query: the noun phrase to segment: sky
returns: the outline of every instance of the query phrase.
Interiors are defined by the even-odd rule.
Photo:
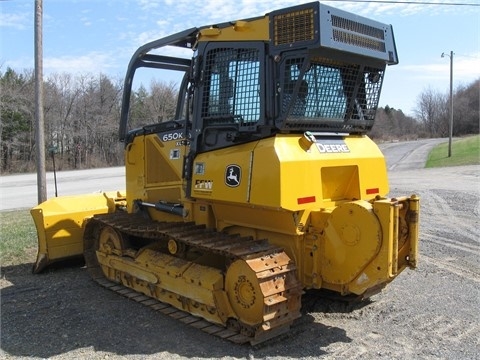
[[[203,1],[181,0],[43,0],[43,69],[44,79],[55,74],[92,75],[104,74],[116,79],[123,79],[130,58],[137,48],[146,43],[189,28],[216,24],[222,22],[261,16],[273,10],[308,2],[300,0],[217,0]],[[480,77],[480,0],[411,0],[394,3],[372,1],[368,2],[353,2],[338,0],[321,2],[393,26],[399,60],[399,64],[387,67],[379,106],[388,106],[402,110],[405,114],[414,116],[421,93],[432,90],[448,95],[450,83],[450,55],[453,50],[453,88],[468,85]],[[10,68],[20,72],[34,70],[34,24],[35,0],[0,0],[0,73]],[[436,4],[410,4],[418,1]]]

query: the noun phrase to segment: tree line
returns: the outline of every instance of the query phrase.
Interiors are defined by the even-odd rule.
[[[123,80],[111,78],[103,74],[74,76],[70,74],[51,74],[44,82],[44,113],[46,154],[55,158],[56,170],[93,168],[123,165],[123,152],[122,145],[118,140],[118,125],[120,113]],[[35,80],[33,70],[26,70],[21,73],[7,67],[5,72],[0,72],[0,170],[1,174],[29,172],[35,172]],[[414,118],[406,115],[401,110],[388,106],[378,109],[375,124],[369,135],[376,140],[411,139],[430,137],[447,137],[449,133],[449,95],[429,89],[419,94]],[[132,95],[130,114],[133,124],[143,124],[172,119],[174,115],[178,91],[177,84],[152,80],[148,88],[142,85]],[[479,98],[480,78],[467,85],[458,87],[453,94],[454,102],[454,121],[453,136],[460,136],[479,133]],[[47,161],[47,171],[53,170],[53,161]]]

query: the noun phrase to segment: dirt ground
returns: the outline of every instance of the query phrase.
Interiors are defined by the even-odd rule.
[[[418,157],[422,147],[417,145],[403,156],[389,162],[392,196],[418,194],[421,198],[421,241],[419,267],[416,271],[406,270],[381,293],[362,305],[352,307],[336,301],[320,299],[308,294],[304,296],[302,314],[289,336],[259,347],[235,345],[197,330],[133,301],[100,287],[90,279],[84,267],[77,265],[50,269],[39,275],[31,275],[31,263],[1,268],[1,342],[0,359],[40,358],[61,359],[311,359],[480,359],[479,335],[480,331],[480,229],[480,166],[471,166],[437,169],[413,169],[399,166],[410,157]],[[387,154],[395,149],[385,146],[384,150]]]

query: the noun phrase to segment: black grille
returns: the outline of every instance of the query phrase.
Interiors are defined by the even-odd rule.
[[[360,34],[379,39],[384,40],[384,31],[375,27],[364,24],[351,20],[343,18],[338,16],[332,15],[332,26]]]
[[[332,15],[332,37],[334,41],[363,48],[384,52],[386,51],[385,42],[384,31],[381,29],[337,16]]]

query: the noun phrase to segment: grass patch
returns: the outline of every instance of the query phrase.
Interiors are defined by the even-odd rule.
[[[0,212],[0,264],[3,266],[10,265],[14,265],[22,263],[34,262],[36,257],[37,249],[37,235],[35,225],[28,209],[19,211],[4,211]]]
[[[438,167],[480,164],[480,135],[476,135],[460,139],[452,140],[451,157],[448,157],[448,142],[440,144],[433,148],[428,157],[426,165],[427,168]]]

